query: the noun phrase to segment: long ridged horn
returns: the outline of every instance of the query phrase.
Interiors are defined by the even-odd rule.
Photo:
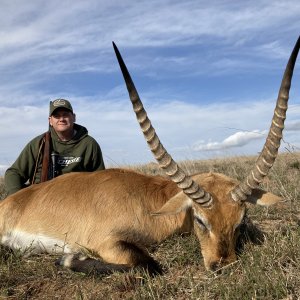
[[[174,182],[178,185],[189,198],[205,207],[210,207],[213,202],[211,195],[205,191],[189,176],[185,174],[185,173],[171,157],[161,143],[147,115],[127,68],[115,43],[113,41],[113,46],[122,72],[133,107],[136,116],[148,145],[159,165],[170,178]]]
[[[273,164],[277,156],[281,141],[288,104],[289,92],[295,64],[299,50],[300,44],[300,37],[299,37],[292,52],[285,70],[278,95],[277,101],[270,129],[262,151],[256,162],[255,166],[245,180],[232,190],[231,195],[234,201],[245,201],[248,195],[251,195],[253,189],[257,188],[269,171]]]

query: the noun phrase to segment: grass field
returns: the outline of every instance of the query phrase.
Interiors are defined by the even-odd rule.
[[[165,274],[151,278],[141,271],[132,271],[128,273],[115,273],[109,276],[90,276],[55,267],[54,263],[57,257],[44,255],[27,258],[0,248],[0,299],[231,299],[300,299],[300,153],[293,152],[280,155],[264,184],[264,188],[276,194],[283,196],[285,200],[284,205],[267,209],[261,207],[249,206],[248,214],[254,223],[265,235],[265,241],[260,245],[247,243],[237,262],[224,268],[221,273],[214,273],[205,271],[199,248],[198,242],[193,234],[175,236],[160,244],[153,253],[154,258],[162,264]],[[254,163],[255,157],[237,157],[223,160],[193,161],[182,162],[182,167],[190,174],[209,171],[220,172],[240,180],[244,178]],[[126,167],[150,174],[162,174],[155,164]],[[0,181],[0,188],[1,198],[4,198],[3,182]]]

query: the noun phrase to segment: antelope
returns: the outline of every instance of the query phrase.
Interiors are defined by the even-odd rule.
[[[259,185],[267,175],[277,156],[283,131],[292,76],[300,44],[299,37],[287,65],[282,81],[270,129],[264,147],[253,168],[245,180],[241,182],[218,173],[205,173],[188,176],[172,158],[163,146],[147,115],[130,75],[117,47],[113,45],[129,94],[132,105],[145,138],[159,165],[168,177],[144,175],[129,169],[110,169],[89,173],[70,173],[40,184],[32,185],[13,194],[0,203],[0,238],[1,244],[14,250],[20,250],[26,255],[41,253],[64,253],[57,265],[65,266],[75,271],[87,273],[107,274],[117,271],[126,271],[140,266],[152,274],[161,273],[161,266],[148,252],[149,247],[159,243],[175,233],[194,232],[198,239],[206,270],[216,270],[236,260],[237,256],[235,249],[241,226],[246,219],[246,202],[266,206],[275,204],[283,199],[261,189]]]

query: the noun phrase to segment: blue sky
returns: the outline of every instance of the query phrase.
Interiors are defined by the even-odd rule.
[[[149,1],[140,0],[43,1],[1,0],[0,29],[0,176],[16,158],[27,142],[47,129],[48,102],[57,98],[66,98],[70,100],[77,115],[77,122],[86,127],[101,146],[107,166],[144,163],[153,160],[136,121],[112,46],[112,40],[116,43],[126,63],[150,118],[163,144],[176,160],[199,159],[255,154],[261,150],[272,116],[282,75],[290,53],[300,33],[300,4],[299,0],[287,1],[207,1],[195,0]],[[298,151],[300,147],[300,67],[297,61],[290,96],[290,101],[282,150]]]

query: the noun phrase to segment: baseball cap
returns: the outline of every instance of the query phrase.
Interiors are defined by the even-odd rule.
[[[51,116],[55,110],[59,108],[63,108],[68,110],[72,112],[73,114],[73,109],[71,104],[68,100],[64,99],[57,99],[53,101],[50,101],[50,107],[49,116]]]

